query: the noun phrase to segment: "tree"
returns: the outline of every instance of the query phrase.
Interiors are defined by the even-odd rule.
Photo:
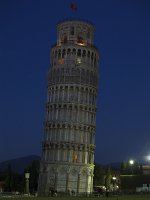
[[[99,164],[95,164],[94,173],[93,185],[96,186],[104,186],[105,184],[105,172],[104,168],[100,165]]]
[[[24,175],[16,173],[13,172],[10,164],[9,164],[7,169],[4,174],[5,180],[5,187],[7,192],[17,191],[22,192],[23,190],[23,177]]]
[[[29,172],[30,173],[29,184],[30,192],[33,193],[36,191],[37,191],[38,186],[38,182],[39,172],[40,164],[39,160],[33,160],[31,164],[25,169],[25,172]],[[24,188],[25,186],[25,179],[24,181]]]
[[[30,178],[30,191],[33,192],[37,191],[38,186],[38,182],[39,170],[39,165],[40,165],[38,160],[34,160],[31,164],[30,168],[29,166]]]
[[[11,165],[9,164],[7,169],[6,172],[5,180],[6,188],[7,192],[11,192],[12,191],[13,183],[13,175],[11,167]]]
[[[120,173],[122,174],[126,174],[126,163],[124,162],[122,162],[120,168]]]
[[[105,184],[106,189],[109,190],[110,190],[111,182],[112,177],[111,172],[109,167],[106,173]]]
[[[120,171],[122,175],[139,175],[143,173],[142,166],[143,165],[141,165],[136,161],[133,162],[135,163],[131,165],[129,162],[129,161],[125,162],[122,162],[120,167]]]

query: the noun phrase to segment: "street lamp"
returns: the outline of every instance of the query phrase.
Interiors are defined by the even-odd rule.
[[[131,165],[131,170],[133,176],[133,170],[134,160],[130,159],[132,160],[129,160],[129,164]]]
[[[26,178],[25,185],[25,194],[29,195],[29,182],[30,174],[31,173],[27,172],[25,174],[25,180]]]
[[[116,189],[116,177],[114,176],[112,177],[113,181],[113,191],[117,190]]]
[[[150,161],[150,155],[146,156],[145,155],[146,161]]]

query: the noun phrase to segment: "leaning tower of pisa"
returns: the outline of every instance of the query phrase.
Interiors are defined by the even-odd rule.
[[[48,73],[47,101],[46,104],[46,115],[44,125],[44,136],[42,144],[42,154],[39,180],[38,193],[45,196],[49,195],[50,191],[56,191],[61,193],[74,194],[88,194],[92,192],[93,188],[94,155],[95,145],[96,111],[96,103],[98,80],[98,66],[99,54],[93,43],[94,39],[94,26],[90,23],[77,20],[69,20],[61,22],[57,25],[57,43],[52,46],[50,53],[50,67]]]

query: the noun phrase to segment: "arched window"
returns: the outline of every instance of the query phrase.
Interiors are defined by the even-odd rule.
[[[81,45],[85,44],[84,43],[83,33],[79,33],[78,36],[78,43]]]
[[[58,55],[58,59],[62,58],[61,57],[61,50],[59,48]]]
[[[90,37],[90,30],[88,30],[87,35],[88,40]]]
[[[55,51],[55,59],[57,56],[57,51]]]
[[[96,66],[96,56],[95,54],[94,61],[94,66]]]
[[[81,49],[78,49],[77,56],[80,57],[81,57]]]
[[[61,42],[63,43],[67,43],[67,36],[68,35],[64,34],[63,35],[61,38]]]
[[[68,49],[67,52],[67,54],[70,54],[71,53],[71,49]]]
[[[76,49],[73,49],[73,53],[75,56],[76,53]]]
[[[92,51],[91,57],[91,61],[93,61],[93,53]]]
[[[70,35],[74,35],[74,27],[70,27]]]
[[[66,50],[64,49],[63,48],[62,57],[63,59],[65,55],[66,54]]]
[[[82,56],[85,57],[86,57],[86,50],[83,50]]]

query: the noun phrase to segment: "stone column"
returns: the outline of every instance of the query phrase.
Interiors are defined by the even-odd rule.
[[[58,120],[58,104],[56,107],[55,113],[56,111],[56,114],[55,119]]]
[[[86,195],[88,195],[88,173],[86,176]]]
[[[55,87],[54,89],[53,98],[53,102],[55,102],[56,94],[55,96],[56,91],[55,93]]]
[[[67,172],[66,177],[66,192],[68,195],[69,185],[69,172]]]
[[[54,184],[54,188],[57,192],[57,186],[58,176],[58,172],[56,171],[55,175],[55,179],[54,182],[55,180]]]
[[[93,179],[94,175],[92,173],[91,178],[91,182],[90,193],[94,192],[93,191]]]
[[[46,161],[47,155],[47,147],[45,150],[44,160]]]
[[[80,103],[80,98],[81,88],[79,86],[78,95],[78,103]]]
[[[88,89],[87,94],[87,104],[89,104],[89,97],[90,91]]]
[[[86,195],[89,196],[90,191],[89,190],[89,186],[90,182],[89,184],[90,175],[88,171],[87,173],[87,177],[86,186]]]
[[[73,157],[72,152],[72,148],[69,148],[69,163],[72,162],[73,159],[71,158]]]
[[[77,185],[77,194],[81,193],[80,192],[80,176],[81,176],[79,172],[78,176]]]
[[[83,163],[87,164],[88,158],[88,153],[86,145],[85,146],[85,162]]]
[[[58,87],[58,103],[60,100],[60,87]],[[60,81],[60,77],[59,75],[59,79]]]
[[[62,94],[62,101],[64,101],[65,89],[63,86],[62,91],[63,89]]]

